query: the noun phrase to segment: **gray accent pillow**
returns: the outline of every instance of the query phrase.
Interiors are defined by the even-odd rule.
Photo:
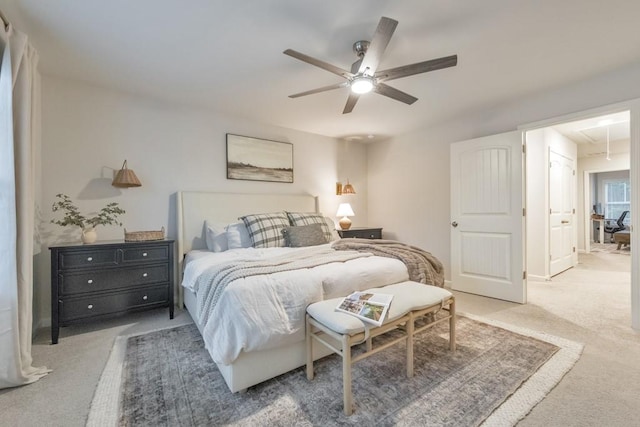
[[[327,243],[328,241],[324,232],[320,224],[310,224],[310,225],[283,227],[282,232],[287,246],[290,247],[300,247],[313,246]]]
[[[327,223],[324,216],[320,213],[310,212],[287,212],[286,213],[290,222],[291,226],[301,226],[313,224],[317,224],[321,225],[322,229],[327,241],[328,242],[333,240],[332,235],[331,229]]]

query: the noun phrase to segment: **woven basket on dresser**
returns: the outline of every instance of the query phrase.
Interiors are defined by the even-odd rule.
[[[128,232],[125,228],[124,233],[124,240],[129,242],[134,241],[141,241],[164,240],[164,227],[162,227],[161,230],[155,231],[144,231]]]

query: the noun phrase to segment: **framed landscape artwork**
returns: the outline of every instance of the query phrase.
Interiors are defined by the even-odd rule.
[[[249,180],[293,183],[293,144],[231,134],[227,134],[227,179]]]

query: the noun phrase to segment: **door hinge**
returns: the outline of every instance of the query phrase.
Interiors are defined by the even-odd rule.
[[[575,170],[571,171],[573,172],[573,176],[577,175],[576,174],[576,171]]]
[[[575,207],[573,210],[572,208],[572,213],[575,214],[576,212]]]
[[[574,246],[573,248],[573,252],[575,253],[576,252],[576,248]]]
[[[526,145],[523,144],[522,146],[522,150],[523,154],[526,154]]]
[[[522,212],[523,217],[526,216],[526,208],[524,208],[523,207]]]
[[[527,276],[527,275],[526,271],[523,271],[523,280],[526,280]]]
[[[551,253],[549,256],[549,260],[552,260],[553,258]]]

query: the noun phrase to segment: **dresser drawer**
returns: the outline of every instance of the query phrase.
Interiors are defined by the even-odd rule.
[[[169,284],[160,286],[108,295],[96,296],[90,296],[79,298],[68,298],[60,303],[60,313],[61,321],[64,322],[114,313],[126,311],[137,308],[149,306],[157,304],[162,305],[166,305],[169,300]]]
[[[58,270],[64,270],[77,269],[81,268],[117,265],[117,249],[91,249],[93,250],[77,251],[70,251],[60,252],[58,255]]]
[[[168,266],[165,264],[160,265],[143,266],[131,268],[113,269],[106,269],[80,273],[72,273],[64,272],[59,274],[58,284],[60,295],[70,295],[82,293],[103,291],[133,286],[162,282],[167,282],[169,278]]]
[[[169,257],[169,246],[164,246],[162,247],[150,247],[128,248],[121,249],[122,253],[122,262],[126,263],[144,261],[150,261],[167,260]]]

